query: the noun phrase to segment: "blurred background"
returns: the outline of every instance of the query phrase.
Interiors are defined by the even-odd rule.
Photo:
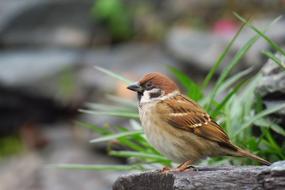
[[[184,71],[195,81],[199,82],[203,79],[227,44],[242,24],[233,16],[233,10],[246,18],[250,18],[258,27],[264,27],[277,17],[285,13],[285,0],[174,0],[42,0],[0,0],[0,190],[73,190],[110,189],[114,180],[125,172],[106,172],[70,171],[47,168],[48,164],[63,163],[109,164],[123,164],[124,160],[107,157],[105,145],[89,144],[89,140],[97,135],[77,125],[77,121],[83,121],[99,125],[124,123],[124,120],[112,117],[96,117],[78,112],[78,108],[84,108],[86,102],[109,102],[104,95],[111,94],[133,99],[133,94],[127,92],[124,84],[116,81],[94,69],[94,65],[109,69],[134,80],[139,79],[145,72],[158,71],[169,74],[167,66],[171,65]],[[265,41],[259,40],[243,59],[236,72],[253,65],[257,68],[261,67],[267,60],[259,51],[270,48]],[[280,45],[285,45],[285,20],[282,19],[271,27],[268,33],[270,37]],[[228,56],[228,60],[248,40],[255,34],[249,29],[244,29]],[[285,97],[284,93],[277,93],[278,97]]]

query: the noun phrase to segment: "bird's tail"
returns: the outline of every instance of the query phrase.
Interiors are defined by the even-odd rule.
[[[238,156],[250,158],[250,159],[255,160],[259,162],[264,165],[270,165],[272,164],[268,161],[249,152],[249,151],[244,150],[238,147],[237,146],[238,150],[236,155]]]

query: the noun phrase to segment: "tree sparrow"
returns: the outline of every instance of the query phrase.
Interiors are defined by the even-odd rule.
[[[199,105],[189,98],[181,94],[176,84],[169,78],[159,73],[148,73],[141,80],[127,87],[130,90],[137,92],[138,100],[138,106],[140,118],[146,136],[151,144],[160,152],[168,158],[175,162],[182,164],[177,167],[178,172],[186,170],[188,166],[208,156],[231,156],[246,157],[267,165],[271,163],[231,143],[229,138],[220,125],[215,122]]]

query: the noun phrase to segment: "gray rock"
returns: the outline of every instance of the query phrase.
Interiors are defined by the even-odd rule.
[[[43,78],[49,77],[55,74],[60,72],[68,67],[71,67],[78,63],[78,52],[66,50],[55,50],[57,49],[49,50],[25,50],[5,51],[0,53],[0,79],[1,83],[6,85],[13,86],[27,85],[31,83],[37,82]]]
[[[17,17],[24,11],[30,7],[33,6],[39,2],[40,1],[34,0],[20,0],[22,1],[14,0],[8,0],[10,1],[5,0],[1,0],[0,2],[1,6],[0,7],[0,34],[6,28],[9,23]]]
[[[80,54],[76,51],[55,49],[51,50],[12,50],[0,52],[0,111],[1,115],[0,134],[5,135],[12,134],[21,130],[25,123],[33,121],[40,125],[44,123],[53,123],[61,120],[68,119],[77,115],[77,109],[83,103],[83,99],[88,92],[78,84],[76,80]]]
[[[20,2],[13,1],[10,3],[3,4],[6,10],[0,14],[4,17],[0,21],[0,42],[7,46],[21,46],[70,47],[85,47],[90,43],[90,39],[92,32],[93,22],[90,13],[92,2],[87,0],[81,0],[83,1],[75,0],[70,1],[64,0],[44,0],[40,1],[30,0],[24,0]]]
[[[261,70],[262,77],[257,87],[256,92],[263,97],[269,94],[277,92],[281,93],[285,93],[285,73],[283,68],[282,68],[273,61],[270,58]],[[276,57],[281,60],[281,62],[285,63],[285,57],[279,54],[276,54]]]
[[[66,50],[38,50],[32,49],[34,50],[29,50],[7,51],[0,53],[0,81],[1,85],[2,85],[16,89],[20,89],[30,93],[58,99],[64,101],[68,101],[76,96],[76,94],[73,96],[66,96],[63,92],[63,86],[65,84],[60,82],[62,77],[66,75],[71,75],[70,79],[75,81],[69,81],[75,88],[77,87],[76,78],[76,69],[79,65],[80,53],[76,51]]]
[[[265,103],[267,107],[270,107],[285,103],[285,73],[284,68],[282,68],[270,59],[266,63],[261,70],[261,74],[262,76],[256,88],[255,92],[263,98]],[[285,62],[285,57],[279,54],[275,54],[284,64]],[[277,112],[281,114],[281,118],[285,116],[285,109],[283,109]]]
[[[166,45],[171,54],[175,57],[184,62],[187,62],[194,65],[202,70],[207,71],[212,67],[215,60],[223,50],[226,44],[226,40],[219,36],[213,35],[208,32],[202,31],[198,31],[190,30],[186,28],[173,28],[168,34],[166,41]]]
[[[198,171],[176,172],[171,172],[167,174],[163,174],[159,172],[148,172],[129,175],[118,178],[113,187],[114,190],[130,190],[134,189],[139,190],[190,190],[199,189],[199,190],[230,189],[285,189],[285,161],[282,161],[267,167],[263,166],[232,167],[220,167],[198,168]]]

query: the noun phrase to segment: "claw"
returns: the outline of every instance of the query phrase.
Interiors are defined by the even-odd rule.
[[[199,171],[198,168],[192,165],[188,165],[187,169],[192,169],[194,171]]]
[[[177,168],[173,169],[169,167],[166,166],[164,167],[160,170],[159,171],[164,174],[168,174],[170,172],[182,172],[192,169],[194,171],[198,171],[198,168],[197,168],[190,164],[193,163],[189,160],[190,161],[187,161],[179,165]]]
[[[160,170],[161,173],[166,174],[167,174],[171,171],[173,170],[169,167],[166,166],[164,167]]]
[[[183,172],[183,171],[187,171],[191,169],[193,170],[191,171],[198,171],[198,168],[194,167],[196,166],[190,165],[186,165],[176,168],[176,171]]]
[[[176,169],[176,171],[182,172],[187,170],[191,168],[194,170],[192,171],[198,171],[192,164],[191,166],[192,161],[190,160],[187,161],[179,165]]]

